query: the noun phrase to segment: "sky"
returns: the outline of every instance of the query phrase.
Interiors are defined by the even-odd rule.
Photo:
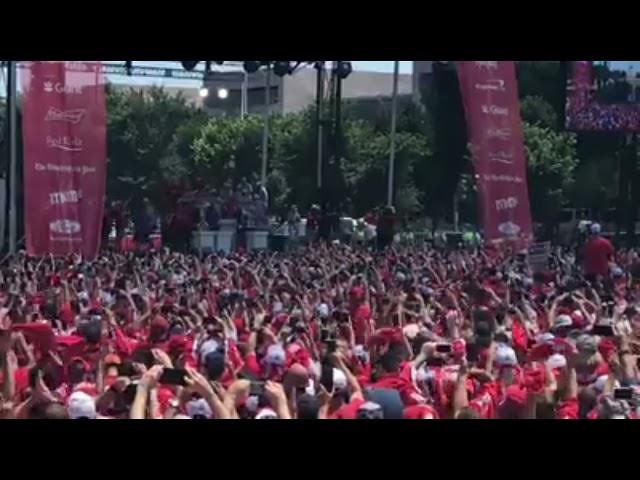
[[[632,68],[634,72],[640,72],[640,61],[611,61],[611,68],[616,69],[628,70]]]
[[[393,72],[393,67],[394,61],[353,61],[354,68],[358,70],[369,71]],[[412,73],[412,61],[400,61],[400,73]]]

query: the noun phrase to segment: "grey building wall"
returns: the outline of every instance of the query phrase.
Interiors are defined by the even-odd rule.
[[[215,72],[203,83],[209,90],[209,96],[205,98],[200,97],[200,87],[163,87],[168,93],[175,95],[181,93],[190,103],[204,108],[213,115],[240,115],[241,93],[245,75],[241,72]],[[289,113],[301,111],[315,103],[316,95],[316,71],[312,68],[303,68],[292,76],[278,77],[271,74],[271,108],[273,113]],[[393,73],[355,71],[342,83],[343,99],[391,97],[393,82]],[[248,89],[248,110],[250,114],[260,114],[264,113],[265,97],[265,73],[261,71],[247,75]],[[417,91],[417,75],[401,74],[399,78],[398,91],[400,95],[415,95]],[[132,86],[112,84],[112,88],[142,91],[148,90],[150,86]],[[219,99],[216,92],[223,87],[230,93],[226,99]],[[414,64],[427,63],[431,62],[414,62]]]
[[[282,113],[298,112],[315,103],[316,95],[316,71],[312,69],[304,69],[292,76],[284,77],[282,97]],[[367,97],[380,97],[391,96],[393,84],[393,74],[389,73],[354,71],[342,84],[342,94],[344,99]],[[413,90],[413,80],[411,74],[401,74],[399,78],[398,87],[399,94],[411,94]]]

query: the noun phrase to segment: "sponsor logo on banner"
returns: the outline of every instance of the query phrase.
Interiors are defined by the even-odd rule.
[[[83,194],[79,191],[73,190],[67,191],[50,193],[49,196],[51,205],[59,205],[71,203],[78,203],[81,199]]]
[[[493,182],[516,183],[523,183],[524,181],[522,177],[519,176],[505,175],[485,174],[481,177],[487,182]]]
[[[483,105],[482,104],[481,109],[484,114],[496,116],[508,116],[509,112],[508,108],[504,107],[500,107],[496,105]]]
[[[476,83],[474,87],[478,90],[487,91],[505,91],[505,81],[501,79],[491,79],[484,82],[486,83]]]
[[[91,166],[85,165],[63,165],[48,163],[49,164],[44,164],[37,162],[34,166],[34,170],[37,172],[43,172],[47,171],[59,173],[78,173],[82,175],[91,174],[96,174],[96,168]]]
[[[55,82],[47,80],[43,82],[43,89],[45,93],[71,94],[82,94],[82,86],[78,85],[67,84],[59,82]]]
[[[507,236],[515,236],[519,234],[521,230],[520,226],[512,222],[507,222],[500,224],[498,227],[498,231],[503,234]]]
[[[65,136],[55,137],[47,136],[46,139],[47,146],[50,148],[57,149],[69,152],[79,152],[83,150],[83,141],[77,137],[73,137]]]
[[[502,140],[506,140],[510,139],[511,135],[511,129],[507,128],[493,128],[491,127],[487,129],[487,135],[488,139],[495,138]]]
[[[49,227],[51,232],[58,234],[73,235],[81,232],[81,225],[76,221],[65,219],[60,219],[54,221],[50,223]]]
[[[513,154],[503,151],[498,151],[493,153],[489,153],[488,157],[490,162],[496,162],[511,165],[513,164]]]
[[[495,201],[496,209],[498,211],[510,210],[515,208],[518,206],[518,202],[517,198],[513,197],[509,197],[504,199],[499,199]]]
[[[66,61],[65,64],[65,69],[70,70],[84,72],[90,71],[90,67],[85,63],[84,62],[80,62]]]
[[[84,109],[60,110],[52,106],[48,111],[44,121],[49,122],[66,122],[74,125],[79,123],[83,118],[85,114],[86,110]]]
[[[476,61],[475,64],[479,69],[494,70],[498,68],[498,62],[496,61]]]

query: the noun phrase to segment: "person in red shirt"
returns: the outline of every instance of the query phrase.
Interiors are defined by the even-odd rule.
[[[610,261],[616,252],[610,241],[600,235],[601,229],[599,224],[595,223],[590,226],[590,231],[591,235],[584,248],[584,267],[585,275],[594,279],[599,276],[604,277],[608,276],[610,267]]]

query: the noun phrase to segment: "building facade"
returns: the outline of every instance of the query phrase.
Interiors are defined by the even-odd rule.
[[[246,81],[246,112],[253,114],[262,114],[265,108],[267,75],[263,70],[246,76],[243,72],[214,72],[206,79],[204,84],[210,93],[204,102],[205,108],[215,115],[238,115],[241,110],[243,85]],[[270,79],[270,106],[273,113],[294,113],[302,111],[315,103],[316,99],[317,77],[315,68],[303,68],[295,73],[281,78],[271,74]],[[342,94],[344,99],[387,97],[391,96],[393,81],[393,74],[389,73],[354,71],[342,84]],[[399,78],[398,91],[400,95],[412,94],[414,81],[411,74],[402,74]],[[223,99],[217,93],[221,90],[226,91]]]
[[[265,113],[267,74],[262,70],[252,74],[247,74],[241,71],[214,71],[204,81],[203,85],[196,84],[192,87],[182,87],[164,86],[164,90],[173,95],[181,94],[187,101],[195,106],[205,108],[212,116],[239,116],[242,112],[260,115]],[[269,103],[272,114],[283,114],[300,112],[316,103],[317,78],[315,69],[308,67],[281,78],[273,74],[269,77]],[[342,84],[342,94],[344,100],[383,101],[391,97],[393,84],[393,74],[384,72],[354,71]],[[432,61],[413,61],[413,74],[399,74],[398,90],[399,96],[411,96],[415,101],[419,101],[420,90],[431,85]],[[112,84],[113,88],[122,88],[146,91],[150,86],[138,86],[119,84]],[[208,92],[207,96],[200,95],[203,86]]]

